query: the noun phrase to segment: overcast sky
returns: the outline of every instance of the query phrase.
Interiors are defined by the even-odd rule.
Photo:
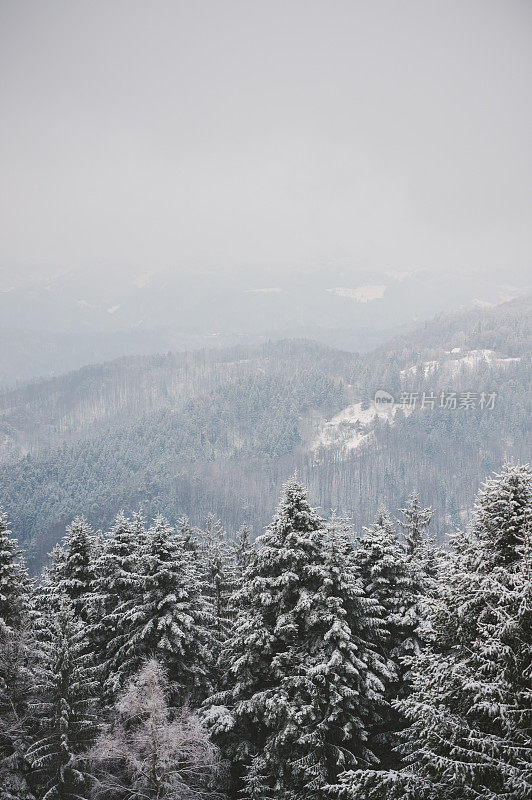
[[[258,275],[269,269],[311,269],[341,263],[350,268],[479,270],[525,281],[532,261],[532,2],[525,0],[208,0],[136,2],[132,0],[0,0],[0,210],[2,221],[0,268],[6,273],[102,267],[133,274],[144,270],[201,268],[242,269]]]

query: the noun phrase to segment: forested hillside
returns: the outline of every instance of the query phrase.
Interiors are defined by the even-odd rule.
[[[184,523],[174,527],[160,514],[151,523],[119,514],[106,533],[94,533],[84,517],[74,518],[36,583],[30,580],[5,515],[0,512],[0,797],[4,800],[235,800],[244,796],[252,800],[428,800],[528,800],[532,787],[530,722],[531,606],[529,521],[532,510],[532,474],[528,466],[507,464],[480,488],[469,528],[453,532],[447,552],[433,546],[431,532],[432,512],[413,494],[396,521],[382,505],[372,525],[357,537],[345,519],[323,517],[310,505],[305,488],[293,478],[284,485],[277,511],[263,534],[253,543],[244,525],[233,538],[211,516],[201,530]]]
[[[290,340],[261,346],[122,359],[29,385],[0,395],[2,461],[0,495],[34,564],[39,564],[61,534],[67,521],[82,509],[94,526],[107,525],[118,511],[143,508],[148,515],[157,510],[175,519],[186,513],[197,524],[214,511],[231,531],[247,521],[258,534],[271,516],[281,482],[296,469],[326,513],[333,509],[352,516],[358,529],[370,522],[380,502],[400,507],[415,487],[436,512],[434,526],[437,533],[466,517],[478,482],[507,456],[525,459],[530,455],[527,428],[529,409],[530,300],[520,299],[500,306],[438,318],[366,355],[351,354],[306,341]],[[372,400],[377,389],[392,394],[394,402],[377,414]]]

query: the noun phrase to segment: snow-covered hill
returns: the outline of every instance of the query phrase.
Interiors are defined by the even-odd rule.
[[[458,347],[446,352],[442,358],[425,361],[420,365],[413,365],[400,371],[402,376],[415,375],[420,368],[426,378],[439,370],[441,377],[454,378],[463,370],[473,370],[483,363],[491,367],[508,366],[519,362],[521,357],[504,357],[490,349],[478,349],[468,350]]]
[[[373,429],[376,416],[384,419],[393,425],[394,418],[400,407],[397,403],[377,409],[373,406],[359,402],[350,405],[320,425],[318,433],[311,445],[311,450],[316,451],[323,449],[336,449],[342,451],[352,451],[370,443],[373,435]]]

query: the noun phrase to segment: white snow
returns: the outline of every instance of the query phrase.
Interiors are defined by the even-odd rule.
[[[473,368],[482,362],[495,366],[511,363],[520,362],[520,357],[508,358],[500,358],[493,350],[487,349],[473,350],[467,352],[459,358],[449,362],[449,365],[454,373],[458,372],[462,367]]]
[[[435,360],[424,362],[423,367],[424,376],[426,377],[434,373],[441,365],[439,361]],[[401,370],[401,375],[414,375],[418,369],[418,365],[414,365],[406,369]]]
[[[444,377],[455,377],[463,368],[468,369],[472,369],[484,362],[491,366],[507,365],[521,361],[520,357],[501,358],[493,350],[487,349],[483,349],[467,351],[462,352],[461,348],[457,347],[446,353],[452,358],[447,358],[441,361],[433,360],[425,362],[421,365],[423,369],[425,378],[434,373],[437,369],[441,370]],[[414,365],[401,371],[401,376],[415,375],[418,366]]]
[[[353,451],[369,441],[374,433],[372,427],[375,416],[388,419],[391,424],[399,406],[398,404],[391,405],[377,411],[372,403],[368,409],[362,409],[362,403],[356,403],[349,406],[321,425],[317,436],[311,446],[312,451],[322,448],[338,448],[348,451]]]
[[[387,288],[387,285],[366,285],[354,289],[339,287],[327,289],[327,291],[343,297],[356,300],[357,302],[366,303],[373,300],[382,298]]]

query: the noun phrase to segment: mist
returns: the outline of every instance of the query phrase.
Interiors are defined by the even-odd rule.
[[[138,281],[146,273],[170,270],[177,275],[202,272],[238,276],[242,287],[275,286],[278,276],[343,269],[349,287],[387,269],[477,276],[500,283],[525,284],[529,274],[531,246],[531,147],[532,6],[527,2],[482,0],[465,2],[234,2],[5,2],[1,3],[0,74],[4,125],[0,131],[2,240],[0,255],[3,288],[68,271]]]
[[[532,471],[530,425],[532,321],[532,0],[0,0],[0,693],[0,796],[23,800],[161,798],[287,800],[531,798],[530,665]]]

